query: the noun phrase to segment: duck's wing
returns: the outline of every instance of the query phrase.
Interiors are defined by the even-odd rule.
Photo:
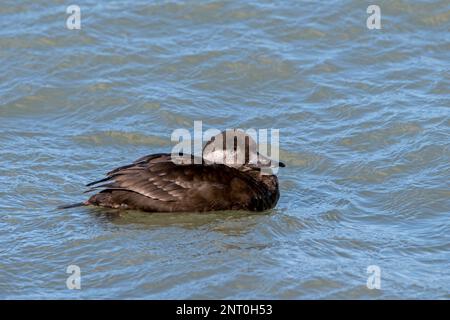
[[[87,192],[100,189],[102,193],[109,193],[108,201],[114,203],[115,206],[127,205],[129,207],[151,211],[200,211],[234,209],[261,210],[264,205],[265,188],[257,183],[253,178],[235,169],[219,164],[194,164],[194,158],[184,164],[177,164],[173,162],[170,154],[156,154],[141,158],[131,164],[110,171],[104,179],[88,184],[91,188]],[[115,199],[111,198],[116,195]]]

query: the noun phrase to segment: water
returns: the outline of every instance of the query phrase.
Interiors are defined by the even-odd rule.
[[[191,1],[160,2],[134,1],[75,1],[81,8],[81,30],[66,29],[66,1],[0,1],[0,298],[256,298],[295,299],[450,298],[450,164],[450,71],[450,6],[448,1],[380,1],[382,30],[369,30],[366,25],[368,2],[362,1]],[[84,184],[101,177],[106,171],[150,153],[170,151],[170,134],[177,128],[193,129],[193,120],[202,120],[205,128],[280,128],[281,158],[289,166],[280,170],[281,198],[275,210],[263,213],[224,212],[205,214],[148,214],[137,212],[117,213],[93,208],[55,209],[57,205],[84,201]],[[81,268],[81,290],[68,290],[66,267],[73,264]],[[373,264],[381,270],[381,290],[367,288],[367,268]]]

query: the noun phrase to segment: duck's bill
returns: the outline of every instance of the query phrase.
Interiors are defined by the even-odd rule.
[[[259,168],[273,168],[284,167],[286,166],[283,162],[273,159],[261,154],[258,151],[258,155],[257,166]]]

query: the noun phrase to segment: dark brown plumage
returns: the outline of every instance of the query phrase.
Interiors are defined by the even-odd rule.
[[[200,212],[222,210],[236,210],[263,211],[274,207],[279,198],[278,178],[274,175],[262,175],[260,167],[246,163],[240,166],[231,166],[223,164],[212,163],[200,158],[200,164],[194,164],[194,157],[190,156],[192,161],[187,161],[183,164],[175,164],[170,154],[161,153],[145,156],[130,164],[115,169],[109,172],[105,178],[88,184],[90,188],[87,192],[101,190],[82,204],[113,208],[141,210],[151,212]],[[281,162],[279,166],[284,166]],[[247,144],[247,153],[249,149]]]
[[[137,161],[133,164],[118,168],[108,173],[106,178],[88,185],[92,187],[89,191],[104,189],[99,193],[94,195],[88,200],[88,204],[114,208],[135,209],[152,212],[169,212],[192,211],[199,212],[221,210],[240,210],[261,211],[273,208],[279,197],[277,176],[262,176],[257,170],[242,172],[222,164],[192,164],[182,165],[172,163],[170,154],[154,154]]]

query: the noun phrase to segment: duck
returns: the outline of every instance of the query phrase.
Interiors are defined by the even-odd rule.
[[[271,209],[275,207],[280,197],[278,177],[273,172],[273,168],[285,167],[284,163],[272,159],[257,152],[255,140],[251,136],[240,130],[233,129],[224,131],[211,138],[204,147],[201,157],[182,153],[161,153],[146,155],[127,165],[121,166],[108,172],[104,178],[87,184],[88,189],[85,193],[96,192],[87,200],[81,203],[64,207],[65,208],[82,205],[128,210],[138,210],[148,212],[203,212],[228,210],[263,211]],[[231,139],[231,147],[227,148],[227,144]]]

